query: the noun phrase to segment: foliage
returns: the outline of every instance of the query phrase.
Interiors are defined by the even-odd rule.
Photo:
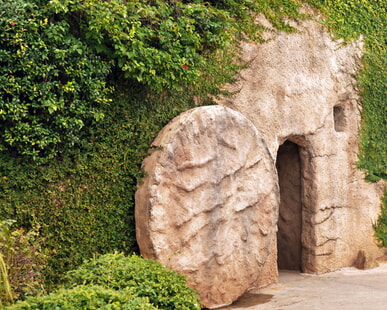
[[[55,310],[59,309],[64,310],[85,310],[95,309],[136,310],[149,310],[158,309],[149,303],[147,298],[144,298],[133,296],[132,291],[127,289],[121,290],[119,291],[98,286],[88,285],[82,285],[69,289],[62,289],[47,296],[33,297],[5,308],[8,310],[30,310],[34,309],[39,310]]]
[[[375,236],[379,243],[378,245],[381,247],[387,247],[387,191],[385,191],[383,199],[383,204],[381,213],[377,221],[374,225],[375,232]]]
[[[50,252],[44,272],[47,284],[51,285],[59,281],[63,272],[74,268],[86,258],[116,250],[131,253],[136,250],[133,215],[135,186],[142,173],[140,168],[151,141],[165,124],[180,112],[201,104],[210,104],[213,96],[222,92],[221,86],[230,81],[240,66],[235,61],[238,51],[236,44],[241,37],[259,40],[263,26],[252,23],[254,16],[251,12],[264,13],[281,28],[289,30],[286,20],[300,17],[295,2],[288,0],[258,2],[252,1],[133,1],[115,0],[109,1],[1,0],[0,24],[4,32],[0,34],[0,57],[3,73],[0,83],[0,146],[0,218],[14,218],[19,226],[30,228],[40,224],[40,233],[47,238],[45,246]]]
[[[74,310],[83,309],[111,309],[140,310],[163,309],[200,310],[200,303],[194,291],[186,286],[185,279],[182,275],[165,268],[158,262],[144,259],[138,256],[127,257],[122,254],[113,253],[101,256],[97,259],[86,261],[78,269],[68,272],[66,288],[62,288],[46,296],[30,297],[6,308],[10,310],[35,309],[47,310],[62,309]]]
[[[48,9],[38,5],[38,1],[14,0],[16,1],[0,0],[1,11],[0,16],[0,91],[0,151],[9,150],[28,157],[39,163],[55,157],[61,149],[70,148],[79,145],[83,133],[82,129],[102,117],[100,107],[110,101],[107,97],[109,91],[106,85],[106,80],[110,67],[95,54],[80,40],[69,34],[71,24],[65,20],[53,22],[53,17]]]
[[[149,301],[159,309],[167,309],[172,310],[177,309],[186,310],[193,309],[200,310],[200,303],[194,291],[186,286],[186,281],[183,276],[171,270],[166,269],[157,261],[143,259],[138,256],[127,257],[122,254],[115,253],[101,256],[97,259],[93,259],[86,262],[77,269],[68,273],[68,280],[71,285],[91,284],[98,285],[118,290],[129,288],[133,290],[133,294],[137,296],[149,298]]]
[[[46,282],[50,285],[60,280],[62,273],[75,267],[94,254],[102,254],[116,250],[131,253],[136,250],[133,213],[134,209],[134,194],[137,182],[143,175],[140,168],[143,159],[147,154],[150,141],[170,119],[193,105],[193,102],[179,101],[170,101],[169,96],[162,98],[146,98],[143,93],[129,99],[125,96],[116,100],[115,109],[108,110],[98,129],[93,135],[80,153],[65,157],[59,162],[52,161],[49,165],[40,166],[21,164],[19,160],[7,157],[0,161],[0,183],[3,191],[0,191],[0,202],[3,207],[0,211],[0,217],[6,218],[11,216],[26,227],[31,227],[40,222],[40,233],[48,238],[44,245],[51,253],[45,269]],[[167,102],[174,102],[171,107]],[[137,98],[144,97],[142,102]]]
[[[16,299],[25,297],[36,293],[42,290],[43,278],[41,272],[42,267],[45,263],[46,257],[42,250],[42,240],[39,235],[38,228],[26,232],[22,229],[11,229],[12,224],[14,224],[15,220],[4,220],[0,222],[0,263],[1,267],[0,277],[1,281],[0,292],[0,304],[12,303]]]
[[[29,158],[38,163],[44,163],[62,153],[64,149],[80,147],[90,128],[104,117],[103,109],[112,101],[109,95],[119,81],[125,80],[160,93],[166,90],[181,90],[185,87],[209,88],[204,85],[218,80],[208,79],[208,72],[221,72],[227,76],[232,75],[235,66],[232,62],[237,54],[237,40],[243,37],[258,39],[264,27],[255,24],[252,12],[268,14],[271,20],[284,29],[290,29],[284,19],[291,17],[298,18],[298,6],[292,0],[266,1],[264,5],[245,0],[240,3],[229,1],[216,2],[212,5],[205,1],[83,0],[29,0],[1,1],[0,27],[5,30],[0,33],[0,139],[0,151],[11,151]],[[219,62],[213,60],[220,55],[221,50],[224,57]],[[219,84],[212,87],[213,91],[219,91]]]

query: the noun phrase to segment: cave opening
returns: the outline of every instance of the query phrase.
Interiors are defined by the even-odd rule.
[[[302,210],[302,187],[300,147],[296,144],[288,140],[279,147],[276,164],[278,174],[280,190],[280,201],[277,238],[277,259],[278,269],[289,270],[302,271],[302,241],[301,241],[303,225]]]

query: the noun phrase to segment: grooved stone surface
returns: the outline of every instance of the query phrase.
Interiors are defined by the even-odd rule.
[[[189,281],[189,285],[198,291],[203,305],[210,308],[230,304],[251,287],[258,284],[260,272],[267,259],[275,241],[276,223],[278,215],[279,197],[278,181],[273,159],[256,128],[241,114],[228,108],[219,106],[206,106],[187,111],[170,122],[159,134],[153,144],[154,148],[151,155],[144,162],[143,167],[147,175],[136,194],[136,222],[137,238],[143,257],[156,259],[168,267],[186,275]]]

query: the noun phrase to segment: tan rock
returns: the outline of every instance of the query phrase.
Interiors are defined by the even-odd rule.
[[[219,104],[235,109],[251,120],[263,136],[273,157],[277,158],[277,165],[281,197],[278,240],[278,262],[281,269],[300,269],[305,272],[321,273],[352,265],[361,248],[371,257],[381,256],[381,250],[375,245],[372,226],[380,211],[380,199],[383,194],[383,182],[372,184],[364,181],[364,174],[356,168],[361,107],[358,102],[358,93],[354,76],[359,68],[363,44],[361,40],[347,45],[332,39],[328,32],[316,21],[308,20],[297,26],[298,31],[292,34],[272,32],[270,41],[259,45],[247,43],[243,45],[243,59],[251,65],[240,72],[235,83],[227,87],[236,93],[231,97],[220,100]]]
[[[227,108],[218,106],[199,107],[186,112],[173,120],[162,130],[153,144],[155,148],[143,164],[147,176],[136,192],[136,226],[138,243],[143,256],[159,260],[165,265],[186,275],[191,286],[199,292],[202,303],[206,307],[213,308],[232,303],[249,288],[257,285],[262,267],[265,263],[272,249],[275,238],[278,207],[278,183],[273,159],[260,135],[252,123],[239,113]]]
[[[370,255],[365,251],[363,250],[359,250],[355,263],[355,267],[362,270],[375,268],[379,266],[379,264],[375,258]]]

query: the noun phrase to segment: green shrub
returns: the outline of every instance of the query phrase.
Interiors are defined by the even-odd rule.
[[[59,310],[85,310],[95,309],[134,310],[153,310],[157,308],[150,304],[147,298],[134,296],[131,290],[121,290],[119,291],[98,286],[90,285],[82,285],[68,289],[62,289],[56,292],[46,296],[35,297],[29,298],[25,301],[19,302],[11,306],[6,307],[7,310]]]
[[[117,290],[130,289],[137,296],[149,298],[149,301],[159,309],[200,310],[200,303],[194,291],[186,286],[185,278],[181,275],[165,268],[158,262],[151,260],[145,260],[138,256],[127,257],[122,254],[114,254],[107,254],[95,259],[87,261],[77,269],[69,272],[67,278],[71,286],[83,284],[89,284],[102,286]]]
[[[205,85],[214,82],[212,90],[217,92],[223,79],[209,76],[209,71],[229,78],[234,72],[238,38],[260,39],[263,27],[253,22],[255,14],[266,13],[278,27],[289,28],[286,19],[299,17],[297,4],[293,0],[269,1],[264,5],[259,5],[252,1],[237,3],[230,1],[216,2],[212,5],[204,1],[82,0],[18,0],[12,1],[0,0],[0,63],[0,151],[11,151],[42,164],[67,150],[81,147],[90,129],[104,117],[103,111],[111,102],[110,96],[114,87],[123,81],[160,93],[166,90],[183,90],[187,87],[210,88]]]
[[[43,278],[41,271],[46,260],[46,257],[42,250],[42,240],[36,228],[25,233],[24,229],[12,229],[12,225],[16,221],[10,220],[0,221],[0,295],[0,305],[10,303],[17,299],[21,299],[27,296],[36,294],[43,290]]]
[[[89,125],[102,117],[101,106],[110,102],[108,98],[109,90],[106,85],[106,79],[111,66],[90,50],[88,46],[70,33],[71,24],[65,20],[55,20],[54,12],[40,3],[49,1],[0,0],[0,69],[0,151],[13,151],[39,163],[45,162],[59,154],[62,149],[78,147],[85,130]]]
[[[0,205],[0,218],[14,217],[18,226],[33,227],[37,222],[40,226],[40,234],[46,237],[45,247],[49,252],[49,258],[44,270],[47,288],[60,281],[63,273],[76,267],[85,259],[91,258],[95,254],[103,254],[117,250],[128,254],[136,251],[134,217],[134,195],[138,179],[142,178],[141,164],[148,151],[151,140],[169,120],[181,112],[193,106],[193,100],[170,100],[168,96],[160,99],[146,98],[141,102],[139,98],[134,96],[129,99],[125,96],[116,101],[115,109],[107,110],[99,128],[93,131],[93,136],[85,145],[82,153],[71,156],[64,156],[60,162],[52,161],[44,166],[28,165],[16,159],[0,155]]]

